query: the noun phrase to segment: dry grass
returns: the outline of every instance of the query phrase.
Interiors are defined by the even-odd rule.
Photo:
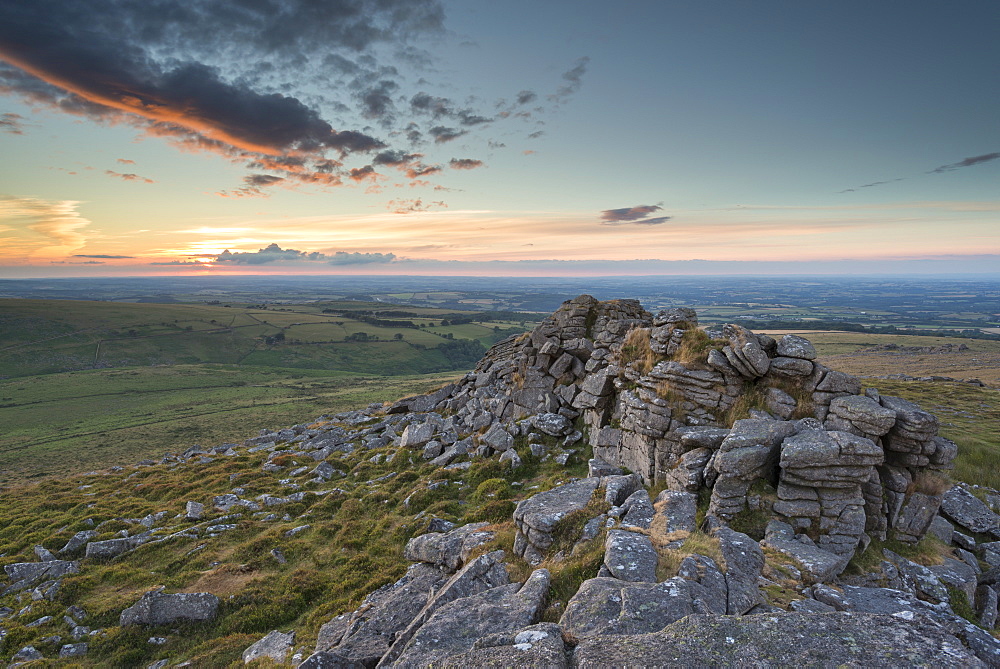
[[[652,351],[651,347],[650,330],[646,328],[633,328],[625,335],[619,354],[619,359],[623,365],[630,364],[642,374],[648,374],[659,360],[659,356]]]
[[[735,402],[726,412],[724,419],[724,424],[730,426],[737,420],[748,418],[751,410],[755,409],[760,410],[766,410],[766,403],[765,388],[754,382],[748,382],[744,384],[742,392]]]
[[[679,349],[671,358],[689,368],[707,368],[707,359],[710,351],[714,349],[719,350],[728,344],[727,340],[714,340],[703,330],[696,328],[692,328],[684,331]]]
[[[248,585],[262,576],[259,572],[244,565],[227,565],[205,573],[190,585],[180,590],[182,592],[209,592],[221,598],[240,592]]]
[[[684,559],[695,554],[711,557],[724,572],[726,565],[722,555],[718,539],[698,530],[688,534],[684,539],[684,543],[677,549],[672,550],[667,547],[667,543],[683,537],[683,532],[676,532],[668,534],[658,533],[651,527],[649,536],[658,555],[657,574],[658,581],[662,581],[677,575],[680,566]]]
[[[947,476],[934,472],[925,470],[918,473],[916,477],[907,490],[908,494],[915,492],[924,494],[930,496],[936,496],[942,494],[952,487],[953,483]]]

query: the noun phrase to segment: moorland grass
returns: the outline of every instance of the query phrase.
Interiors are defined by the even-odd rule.
[[[224,522],[237,524],[234,530],[145,544],[128,554],[109,560],[82,559],[81,573],[65,577],[54,602],[33,602],[31,612],[4,620],[8,644],[40,644],[42,637],[65,632],[61,619],[67,606],[75,603],[89,613],[85,625],[105,632],[90,638],[90,652],[84,663],[98,666],[142,666],[161,658],[190,661],[196,666],[235,666],[243,649],[273,629],[297,629],[299,645],[310,646],[321,625],[339,613],[353,610],[370,591],[400,578],[409,564],[401,557],[406,540],[424,531],[433,516],[461,523],[481,519],[499,523],[496,542],[487,549],[503,548],[512,557],[513,530],[509,512],[519,500],[586,474],[586,446],[567,467],[535,458],[521,438],[515,444],[524,463],[515,470],[495,459],[478,459],[468,471],[446,470],[424,461],[419,452],[397,451],[392,446],[337,456],[334,465],[348,474],[325,485],[307,481],[312,476],[303,473],[297,480],[301,489],[333,492],[266,509],[278,517],[268,522],[247,511],[208,512],[202,528],[224,515],[243,513]],[[280,496],[293,490],[279,483],[293,467],[309,464],[288,456],[283,473],[262,472],[267,453],[214,458],[210,463],[178,462],[95,472],[19,486],[0,495],[0,565],[36,560],[31,549],[38,544],[56,552],[77,531],[94,527],[99,539],[115,537],[122,528],[137,533],[139,518],[166,511],[158,536],[194,525],[183,517],[187,500],[207,502],[239,485],[244,500],[266,493]],[[145,591],[163,585],[171,592],[210,591],[222,598],[220,616],[212,623],[158,628],[118,628],[118,615]],[[595,576],[603,555],[603,543],[597,539],[584,551],[552,567],[556,600],[564,602],[584,578]],[[43,615],[54,615],[54,623],[31,629],[25,624]],[[151,635],[168,638],[164,646],[147,643]],[[304,525],[311,527],[289,538],[288,530]],[[378,463],[369,461],[376,453],[387,457]],[[447,482],[429,491],[430,482]],[[272,557],[278,549],[286,563]]]

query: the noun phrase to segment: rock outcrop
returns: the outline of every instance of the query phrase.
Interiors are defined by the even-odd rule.
[[[273,631],[244,650],[243,661],[295,662],[302,667],[393,666],[882,665],[1000,666],[1000,643],[989,633],[1000,615],[1000,493],[951,484],[947,477],[958,447],[937,434],[938,419],[912,402],[863,389],[859,379],[824,367],[811,343],[793,334],[774,339],[735,325],[703,331],[693,310],[679,307],[650,314],[636,300],[601,301],[582,295],[569,301],[531,332],[495,344],[473,371],[434,392],[260,435],[242,443],[166,457],[172,465],[259,452],[255,474],[272,475],[281,487],[248,493],[244,488],[188,502],[169,527],[160,511],[103,534],[91,529],[62,534],[60,555],[83,557],[83,565],[125,559],[138,548],[182,538],[208,541],[248,521],[272,522],[302,502],[345,492],[332,486],[348,476],[341,456],[378,448],[353,471],[391,463],[394,471],[360,479],[366,494],[379,483],[419,480],[404,468],[414,464],[450,478],[421,479],[398,506],[411,510],[421,495],[465,483],[466,470],[490,457],[491,477],[506,472],[512,478],[541,462],[581,465],[531,486],[492,478],[476,494],[509,488],[491,507],[503,515],[466,516],[465,526],[412,511],[426,531],[408,540],[402,555],[413,563],[403,576],[369,594],[355,610],[332,617],[320,630],[312,653],[295,647],[295,631]],[[160,588],[120,612],[120,626],[211,622],[221,602],[209,592],[166,594]],[[54,602],[63,579],[82,567],[41,547],[4,569],[9,579],[4,596]],[[936,564],[922,565],[877,542],[919,543],[928,533],[944,544]],[[290,525],[274,535],[297,541],[319,531],[322,514],[298,510],[283,516]],[[59,636],[17,649],[8,654],[16,662],[55,657]],[[75,642],[91,633],[71,606],[64,620]],[[58,655],[73,658],[88,652],[87,643],[63,644]],[[274,547],[264,559],[283,566],[293,554]],[[35,615],[24,627],[48,625],[52,617]],[[866,551],[868,559],[845,571],[855,556]],[[572,560],[579,573],[558,571]],[[14,615],[28,620],[30,605]],[[4,606],[0,621],[15,612]]]

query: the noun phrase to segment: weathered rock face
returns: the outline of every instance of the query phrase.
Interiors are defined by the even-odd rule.
[[[936,436],[937,419],[911,402],[870,392],[862,395],[860,380],[815,363],[816,349],[804,338],[788,334],[776,340],[730,324],[710,338],[698,329],[697,315],[691,309],[675,308],[652,315],[631,299],[600,302],[586,294],[569,301],[528,335],[495,344],[476,369],[447,393],[436,392],[434,408],[455,412],[447,426],[429,421],[409,424],[401,441],[427,444],[442,429],[481,433],[466,450],[479,456],[500,453],[516,467],[520,459],[512,449],[516,438],[533,431],[573,441],[575,419],[587,425],[595,456],[610,466],[628,468],[648,486],[663,480],[669,489],[690,492],[711,489],[710,516],[724,524],[745,510],[754,485],[764,481],[774,492],[773,513],[797,533],[810,535],[820,549],[848,558],[873,537],[915,542],[925,535],[941,501],[941,488],[932,481],[935,473],[949,468],[957,450],[953,443]],[[515,552],[536,564],[551,543],[548,522],[524,508],[516,515],[519,531]],[[749,408],[751,419],[732,421],[732,411]],[[547,501],[553,515],[561,512]]]
[[[166,594],[161,591],[151,591],[144,594],[136,604],[122,611],[120,618],[120,625],[125,626],[133,624],[139,624],[151,626],[167,624],[178,621],[208,621],[215,618],[220,601],[217,597],[209,593],[188,593]]]
[[[574,651],[573,662],[577,666],[901,666],[980,667],[986,665],[964,647],[955,636],[939,626],[915,628],[906,620],[889,616],[840,613],[813,614],[787,613],[782,615],[724,616],[692,615],[654,633],[616,637],[612,643],[602,638],[584,639]]]
[[[964,488],[948,488],[939,473],[950,468],[958,447],[937,435],[937,419],[910,402],[863,389],[858,378],[823,367],[809,341],[791,334],[775,339],[732,324],[706,335],[691,309],[675,308],[651,315],[633,300],[600,301],[582,295],[569,301],[530,333],[495,344],[472,373],[444,389],[393,404],[388,414],[404,414],[388,439],[441,467],[469,467],[471,458],[494,457],[518,470],[525,452],[565,464],[586,430],[594,452],[589,478],[572,480],[519,501],[513,515],[516,532],[512,551],[529,565],[556,564],[583,551],[604,558],[568,601],[558,624],[539,623],[549,586],[549,572],[539,568],[523,583],[510,583],[502,550],[472,558],[495,536],[480,524],[435,527],[407,543],[405,556],[418,563],[398,582],[374,592],[357,611],[334,618],[321,630],[316,652],[302,667],[467,665],[562,666],[937,663],[948,666],[1000,665],[1000,642],[950,612],[951,592],[960,591],[990,627],[999,618],[1000,550],[960,532],[987,533],[1000,540],[1000,517]],[[923,567],[887,550],[877,573],[843,577],[848,562],[874,538],[917,542],[930,530],[968,549],[936,567]],[[759,512],[771,518],[761,539],[731,529]],[[701,529],[697,541],[711,542],[717,560],[703,554],[670,555]],[[800,598],[776,608],[766,594],[771,586],[792,587]],[[645,487],[658,483],[667,487],[653,501]],[[980,574],[979,559],[995,567]]]

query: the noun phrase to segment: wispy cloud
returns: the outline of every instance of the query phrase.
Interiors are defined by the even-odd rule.
[[[1000,152],[993,152],[963,159],[959,162],[943,165],[923,173],[924,175],[939,174],[986,163],[1000,159]],[[861,189],[874,187],[907,180],[912,177],[901,177],[888,180],[877,181],[839,191],[838,194],[855,192]]]
[[[555,93],[549,96],[550,100],[556,102],[563,102],[573,95],[578,92],[582,84],[583,75],[586,73],[590,58],[585,56],[578,59],[573,68],[562,74],[562,79],[566,82],[557,89]]]
[[[0,132],[19,135],[23,134],[24,117],[15,113],[4,113],[0,115]]]
[[[75,254],[70,257],[78,258],[101,259],[131,259],[136,256],[122,255],[91,254]]]
[[[54,201],[31,198],[18,198],[0,195],[0,220],[18,230],[25,230],[35,234],[39,237],[23,239],[19,245],[29,254],[39,256],[66,255],[85,246],[87,238],[82,230],[92,223],[77,212],[80,201]]]
[[[484,166],[484,162],[476,159],[458,159],[452,158],[449,162],[450,167],[454,169],[469,170],[478,168]]]
[[[956,163],[940,166],[927,173],[941,173],[972,166],[1000,159],[1000,152],[995,152],[972,157],[970,157]]]
[[[627,224],[642,225],[659,225],[671,220],[672,216],[665,216],[649,218],[649,214],[663,210],[661,205],[637,205],[632,207],[605,210],[601,212],[600,218],[603,225],[623,225]]]
[[[390,200],[388,203],[389,210],[397,214],[408,214],[428,211],[434,208],[446,208],[447,204],[442,201],[437,201],[425,203],[422,199],[401,199],[397,200]]]
[[[121,179],[127,181],[144,182],[142,183],[152,184],[156,182],[154,180],[131,173],[121,173],[110,170],[105,170],[106,175]]]
[[[270,196],[264,189],[280,184],[284,182],[286,178],[278,176],[263,174],[251,174],[244,177],[243,181],[245,185],[241,188],[230,191],[218,191],[216,195],[227,198],[266,197]]]

